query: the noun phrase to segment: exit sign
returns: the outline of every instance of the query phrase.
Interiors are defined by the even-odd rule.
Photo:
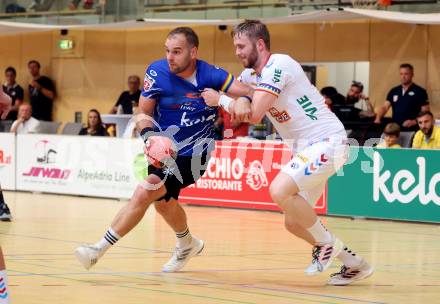
[[[74,41],[69,39],[62,39],[58,41],[58,45],[59,49],[64,50],[69,50],[73,49],[74,45]]]

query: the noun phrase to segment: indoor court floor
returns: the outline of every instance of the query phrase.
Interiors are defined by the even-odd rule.
[[[161,274],[161,266],[169,259],[174,246],[175,236],[158,214],[151,208],[140,225],[118,243],[89,271],[84,270],[74,257],[73,250],[83,242],[95,242],[100,239],[118,210],[125,202],[114,200],[43,194],[5,192],[5,198],[13,213],[14,219],[11,223],[0,222],[0,243],[6,256],[12,304],[124,303],[179,303],[183,304],[202,303],[237,303],[241,304],[262,303],[276,304],[283,303],[440,303],[440,225],[418,224],[386,221],[356,220],[328,217],[323,220],[343,240],[376,267],[374,276],[350,286],[338,287],[324,285],[329,275],[339,269],[339,262],[321,276],[307,277],[302,272],[311,260],[311,247],[284,231],[282,214],[268,212],[185,206],[192,233],[205,241],[206,246],[204,252],[190,261],[181,273]]]

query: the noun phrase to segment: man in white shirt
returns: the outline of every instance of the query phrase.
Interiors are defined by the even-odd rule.
[[[32,117],[32,108],[30,104],[23,104],[19,107],[18,118],[13,124],[12,124],[10,132],[18,134],[38,133],[39,124],[40,124],[38,120]]]
[[[374,269],[362,258],[349,249],[333,234],[325,228],[315,213],[313,206],[322,193],[328,178],[341,168],[347,159],[348,149],[346,133],[342,124],[326,105],[322,96],[310,82],[299,64],[288,55],[270,53],[270,37],[266,26],[258,20],[247,20],[233,28],[233,36],[236,54],[246,68],[241,75],[241,80],[247,84],[257,83],[252,98],[244,96],[235,100],[211,90],[205,90],[202,95],[209,106],[219,105],[232,114],[251,123],[259,122],[266,114],[284,140],[294,140],[296,145],[292,160],[283,167],[270,186],[270,193],[272,198],[284,212],[286,230],[313,245],[312,262],[305,272],[309,275],[319,274],[326,270],[335,258],[339,258],[344,264],[340,272],[332,275],[328,283],[332,285],[346,285],[371,275]]]

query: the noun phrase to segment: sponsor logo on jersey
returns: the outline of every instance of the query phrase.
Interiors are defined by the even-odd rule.
[[[191,119],[187,117],[187,112],[184,112],[182,115],[180,125],[182,126],[189,127],[197,124],[202,123],[206,121],[214,121],[216,116],[216,113],[213,114],[206,117],[203,115],[200,117],[196,119]]]
[[[303,109],[306,115],[307,116],[311,119],[314,120],[318,120],[318,118],[314,115],[317,111],[317,108],[313,106],[313,104],[305,94],[303,97],[299,98],[296,100],[298,103]]]
[[[144,91],[147,91],[151,89],[155,82],[155,80],[147,74],[146,73],[144,79],[144,83],[143,87]]]
[[[280,82],[281,80],[281,76],[282,70],[278,69],[275,69],[274,71],[274,75],[272,79],[273,82],[276,83]]]
[[[154,70],[150,70],[149,74],[154,77],[158,76],[157,75],[157,72]]]
[[[289,121],[291,118],[291,116],[284,110],[281,112],[275,108],[273,107],[269,109],[270,116],[271,115],[277,122],[282,123]]]
[[[197,99],[201,98],[201,94],[199,93],[187,93],[186,92],[185,97],[192,99]]]

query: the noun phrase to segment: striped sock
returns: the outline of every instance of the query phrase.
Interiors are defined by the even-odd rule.
[[[7,275],[6,270],[1,270],[0,273],[0,304],[9,304],[9,296],[8,283],[8,279]]]
[[[118,241],[121,237],[111,228],[109,228],[104,236],[99,242],[94,245],[99,248],[104,252],[107,250]]]
[[[192,236],[190,232],[188,227],[185,231],[176,233],[177,241],[177,247],[182,248],[190,245],[192,240]]]

